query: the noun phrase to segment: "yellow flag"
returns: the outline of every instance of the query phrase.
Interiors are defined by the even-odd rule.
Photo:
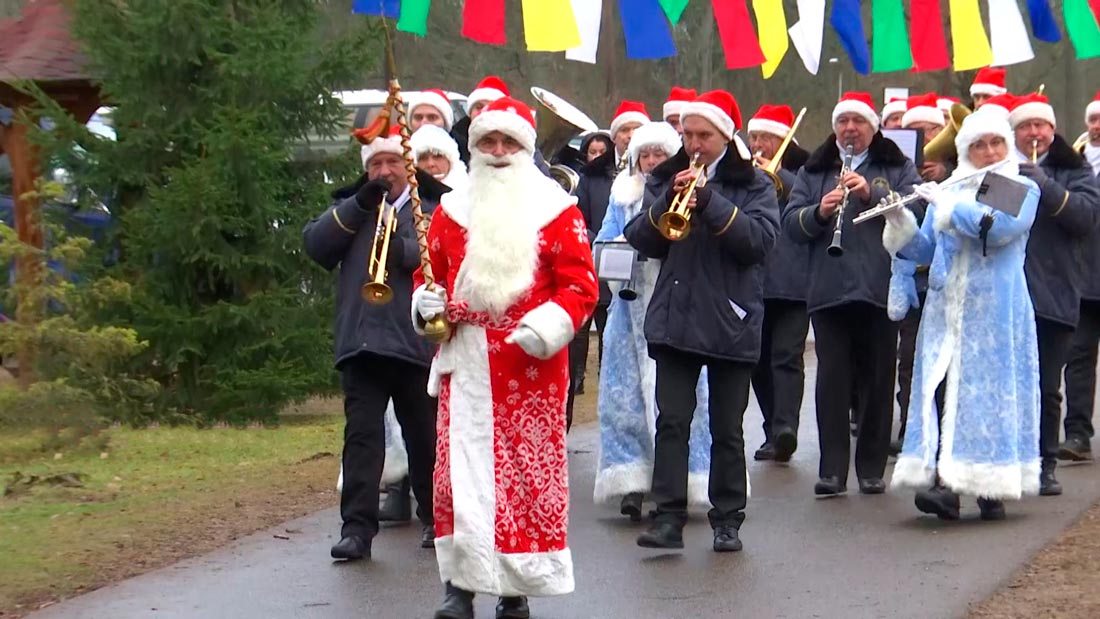
[[[522,0],[522,7],[526,44],[529,51],[559,52],[578,47],[582,42],[574,15],[571,0]]]
[[[949,0],[951,30],[954,53],[954,71],[965,71],[992,65],[993,55],[989,40],[984,28],[978,0]]]
[[[753,0],[753,8],[757,21],[759,42],[766,59],[761,68],[765,80],[773,76],[789,48],[787,25],[783,5],[783,0]]]

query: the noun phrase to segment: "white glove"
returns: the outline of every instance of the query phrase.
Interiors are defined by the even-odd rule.
[[[888,224],[899,227],[904,227],[906,218],[904,211],[907,209],[903,206],[885,212],[883,215]]]
[[[442,289],[434,290],[423,289],[416,294],[415,304],[415,308],[417,312],[424,321],[430,321],[443,313],[446,308],[446,291]]]
[[[505,343],[518,345],[528,354],[534,357],[541,359],[547,358],[546,351],[546,344],[542,339],[534,330],[527,326],[520,326],[505,338]]]
[[[928,203],[935,203],[939,197],[942,191],[938,183],[933,181],[914,186],[915,194]]]

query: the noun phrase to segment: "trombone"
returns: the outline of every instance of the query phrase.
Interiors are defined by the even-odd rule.
[[[394,208],[387,208],[386,198],[388,194],[384,193],[378,208],[378,215],[368,264],[367,277],[368,281],[361,287],[361,295],[364,301],[373,305],[385,305],[393,299],[393,292],[391,287],[385,283],[387,274],[385,265],[388,254],[391,238],[396,228],[396,216]]]
[[[668,210],[659,217],[657,229],[665,238],[671,241],[677,241],[682,239],[690,233],[692,211],[689,204],[697,189],[706,185],[706,165],[699,161],[699,153],[694,153],[689,169],[695,174],[690,182],[685,188],[675,195]]]
[[[782,159],[794,136],[807,110],[804,106],[797,116],[791,129],[770,161],[762,170],[768,176],[775,186],[777,195],[783,196],[787,189],[778,175],[778,170],[781,164]]]

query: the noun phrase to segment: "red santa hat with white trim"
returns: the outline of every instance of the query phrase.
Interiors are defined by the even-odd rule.
[[[683,106],[697,98],[698,94],[695,89],[691,89],[673,86],[666,101],[663,105],[663,119],[668,120],[671,116],[681,114]]]
[[[907,109],[907,97],[891,97],[882,110],[881,117],[884,121],[891,116],[895,114],[904,114]]]
[[[492,102],[470,123],[469,136],[469,143],[471,151],[480,139],[492,132],[498,131],[515,139],[528,152],[533,154],[535,150],[536,138],[535,116],[533,110],[521,101],[508,97],[503,97]]]
[[[1006,94],[1008,91],[1005,85],[1006,81],[1006,71],[1004,68],[986,67],[979,70],[969,90],[970,96],[981,95],[993,96]]]
[[[795,116],[792,109],[786,105],[777,105],[763,104],[748,122],[747,129],[749,133],[760,132],[771,134],[783,139],[789,134],[795,121]]]
[[[961,100],[957,98],[948,96],[939,96],[936,101],[937,107],[942,112],[946,112],[950,110],[954,104],[961,103]]]
[[[1047,97],[1036,93],[1015,97],[1014,105],[1009,114],[1009,121],[1013,129],[1024,122],[1031,120],[1043,120],[1049,122],[1056,130],[1057,126],[1055,113]]]
[[[1011,110],[1015,105],[1016,97],[1010,93],[1004,93],[1004,94],[992,96],[979,106],[977,110],[984,110],[988,107],[1001,114],[1007,119]]]
[[[634,101],[623,100],[620,104],[615,113],[610,125],[610,133],[613,138],[619,130],[629,123],[635,123],[644,124],[650,122],[650,117],[647,112],[644,103]]]
[[[877,132],[879,128],[880,120],[875,110],[872,98],[868,93],[862,92],[848,92],[843,94],[841,98],[834,107],[831,120],[834,129],[838,119],[842,114],[849,113],[856,113],[863,117],[872,125],[873,129]]]
[[[1100,92],[1098,92],[1093,100],[1087,105],[1085,113],[1085,121],[1087,125],[1089,118],[1100,114]]]
[[[379,154],[385,153],[403,157],[403,151],[401,143],[400,127],[395,124],[390,128],[389,133],[386,137],[377,137],[368,144],[361,146],[361,158],[365,170],[369,163],[370,159]]]
[[[933,93],[927,93],[923,95],[910,96],[906,102],[906,110],[902,118],[901,124],[902,128],[908,128],[914,123],[923,122],[932,123],[941,127],[946,123],[943,114],[937,106],[937,96]]]
[[[449,99],[443,91],[438,89],[429,89],[410,94],[408,104],[408,112],[411,117],[417,108],[423,105],[427,105],[437,109],[444,120],[446,130],[450,131],[454,123],[454,113]]]
[[[723,90],[712,90],[699,95],[695,100],[685,105],[681,111],[681,124],[690,116],[697,116],[706,120],[711,124],[730,142],[734,143],[742,159],[747,160],[751,158],[751,154],[741,138],[735,134],[742,126],[742,119],[740,110],[735,98],[731,93]]]
[[[479,102],[491,102],[501,98],[510,96],[510,90],[502,79],[494,75],[490,75],[481,80],[467,98],[467,106],[472,107]]]

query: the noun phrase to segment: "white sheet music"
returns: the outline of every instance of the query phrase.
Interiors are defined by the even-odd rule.
[[[882,129],[882,135],[894,142],[906,157],[913,161],[917,161],[917,151],[919,139],[917,131],[912,129]]]
[[[601,252],[598,274],[599,279],[626,281],[630,280],[635,256],[633,250],[623,249],[614,249],[606,246]]]

